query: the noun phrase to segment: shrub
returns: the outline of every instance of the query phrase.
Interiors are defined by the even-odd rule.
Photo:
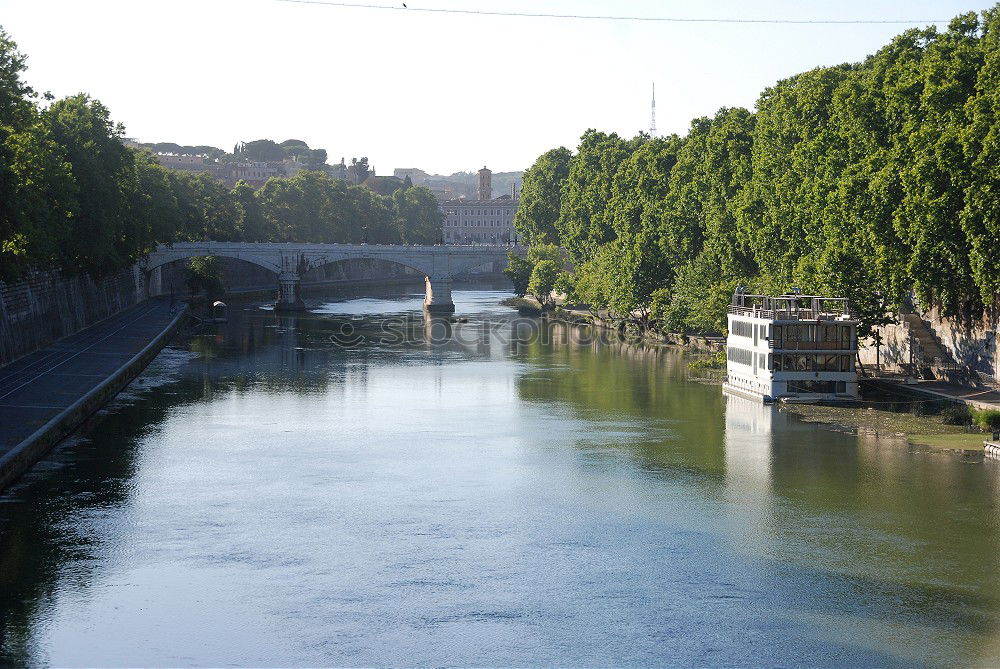
[[[693,370],[720,369],[725,369],[727,362],[726,354],[725,350],[720,350],[709,356],[692,361],[687,364]]]
[[[1000,410],[992,409],[987,409],[983,410],[972,410],[972,416],[974,421],[982,430],[1000,430]]]
[[[972,415],[968,406],[961,404],[949,404],[941,411],[942,422],[947,425],[969,425],[972,421]]]

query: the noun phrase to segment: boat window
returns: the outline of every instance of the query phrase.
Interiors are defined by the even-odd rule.
[[[838,356],[834,355],[823,355],[818,357],[819,364],[818,369],[821,371],[838,371],[839,365]]]

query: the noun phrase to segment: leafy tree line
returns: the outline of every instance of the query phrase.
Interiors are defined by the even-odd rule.
[[[212,161],[227,163],[243,160],[249,160],[265,162],[278,162],[291,158],[298,158],[308,169],[321,170],[329,158],[326,149],[311,149],[305,141],[297,139],[289,139],[278,143],[269,139],[261,139],[248,142],[242,142],[234,146],[232,153],[228,153],[217,147],[206,145],[182,145],[172,142],[151,142],[138,144],[154,153],[160,153],[195,156],[203,156]]]
[[[427,244],[440,242],[441,213],[430,190],[414,186],[385,197],[359,186],[350,186],[322,172],[304,170],[291,179],[272,179],[256,191],[242,181],[232,189],[206,174],[175,171],[160,166],[151,153],[129,149],[122,144],[123,128],[112,121],[108,108],[83,93],[58,100],[36,94],[21,78],[26,62],[9,36],[0,29],[0,280],[13,281],[32,268],[58,268],[68,273],[83,272],[98,276],[130,265],[161,243],[202,240],[265,242],[270,241]],[[301,151],[304,144],[291,139],[278,149]]]
[[[574,270],[549,283],[567,289],[573,299],[633,322],[653,322],[675,332],[721,332],[725,326],[725,307],[736,285],[763,292],[784,292],[795,285],[805,292],[848,296],[861,315],[865,333],[885,321],[913,290],[921,306],[939,305],[946,315],[979,318],[987,308],[997,308],[1000,284],[1000,5],[980,14],[961,14],[943,32],[932,28],[908,30],[862,63],[818,68],[776,83],[761,94],[753,112],[740,108],[721,108],[713,117],[694,119],[686,136],[624,138],[592,129],[584,134],[575,154],[562,147],[541,155],[526,174],[515,225],[532,245],[557,244],[566,250]],[[511,271],[531,272],[515,263]]]

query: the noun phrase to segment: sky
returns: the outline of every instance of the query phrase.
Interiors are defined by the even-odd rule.
[[[418,167],[433,173],[472,172],[485,164],[495,171],[527,169],[542,152],[561,145],[574,148],[585,129],[595,128],[628,136],[649,128],[651,87],[656,82],[657,134],[685,133],[693,118],[714,114],[720,107],[753,106],[760,92],[780,79],[815,67],[863,60],[905,29],[935,22],[943,29],[954,15],[991,7],[986,0],[852,0],[804,2],[800,0],[683,2],[675,0],[406,0],[408,7],[662,17],[746,19],[908,20],[910,24],[843,25],[678,23],[485,16],[340,7],[267,0],[0,0],[0,23],[28,57],[27,81],[38,91],[50,91],[57,97],[85,92],[102,101],[131,136],[145,142],[166,141],[231,149],[238,141],[296,138],[329,152],[330,162],[366,155],[379,175],[400,167]],[[360,4],[403,5],[395,0],[352,0]]]

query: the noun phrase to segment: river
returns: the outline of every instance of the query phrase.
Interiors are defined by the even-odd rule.
[[[514,312],[498,305],[501,291],[455,290],[457,314],[469,322],[424,324],[418,294],[323,303],[310,315],[281,318],[257,305],[235,305],[230,321],[175,341],[119,399],[0,499],[0,665],[203,665],[920,666],[997,665],[1000,661],[998,464],[909,448],[896,437],[857,436],[722,393],[719,387],[691,381],[683,353],[604,340],[578,328],[523,322],[513,337]]]

